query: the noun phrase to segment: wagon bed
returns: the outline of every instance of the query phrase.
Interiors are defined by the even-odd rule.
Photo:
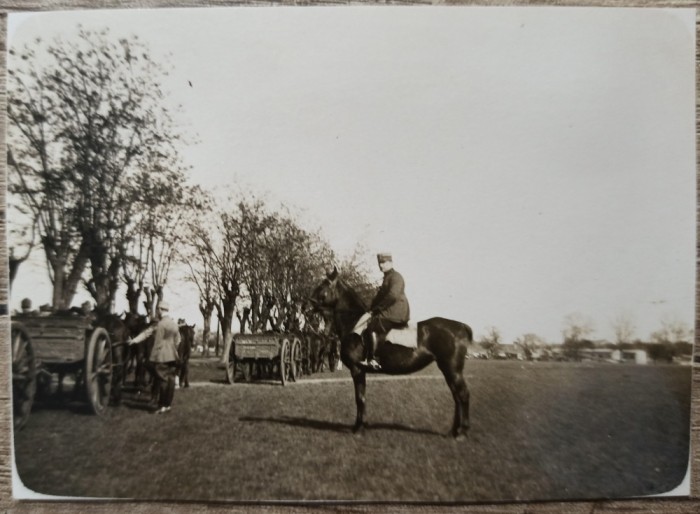
[[[32,342],[36,358],[43,364],[55,364],[76,363],[83,360],[85,355],[85,342],[88,336],[93,329],[90,318],[74,315],[61,315],[55,314],[50,316],[32,315],[23,315],[13,316],[14,320],[21,322]]]
[[[18,341],[25,338],[29,343],[25,346],[31,346],[36,374],[71,373],[76,376],[76,385],[84,383],[87,398],[94,413],[100,415],[104,414],[109,403],[112,390],[113,368],[122,364],[114,353],[114,346],[106,329],[96,325],[91,317],[68,313],[64,314],[53,313],[48,315],[38,314],[20,314],[13,317],[13,346],[16,332]]]
[[[296,335],[275,333],[264,333],[260,334],[236,334],[233,338],[229,355],[229,362],[227,368],[227,382],[233,384],[237,368],[241,369],[245,381],[251,381],[254,374],[256,373],[279,378],[284,386],[290,381],[296,381],[301,372],[301,341]]]

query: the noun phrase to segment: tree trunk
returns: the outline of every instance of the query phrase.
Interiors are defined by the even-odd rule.
[[[142,290],[142,287],[137,287],[135,279],[127,278],[127,288],[125,293],[128,305],[129,312],[134,314],[138,314],[139,303],[138,305]]]
[[[203,317],[203,333],[202,337],[203,343],[203,356],[209,356],[209,337],[211,330],[211,316],[213,312],[213,305],[205,305],[200,304],[199,309]]]
[[[230,302],[226,302],[223,307],[224,314],[221,323],[224,345],[223,351],[221,357],[221,363],[228,366],[229,354],[233,336],[232,331],[232,322],[234,314],[235,305],[235,301]]]
[[[88,246],[84,241],[80,247],[78,252],[75,257],[70,273],[66,274],[66,265],[65,258],[57,257],[55,251],[50,250],[46,250],[48,261],[53,273],[52,310],[64,310],[69,309],[75,295],[83,273],[88,261]]]

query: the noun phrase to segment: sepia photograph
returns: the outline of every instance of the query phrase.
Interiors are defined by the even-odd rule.
[[[331,7],[259,6],[18,12],[7,14],[6,200],[12,395],[12,496],[18,500],[138,500],[285,504],[348,503],[474,504],[537,501],[615,500],[690,496],[691,393],[696,291],[696,9],[346,5]]]

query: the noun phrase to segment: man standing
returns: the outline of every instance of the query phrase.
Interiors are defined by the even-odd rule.
[[[154,344],[149,359],[154,366],[155,378],[154,391],[159,391],[158,408],[155,413],[164,413],[170,411],[175,389],[175,377],[177,372],[178,354],[178,348],[180,341],[179,326],[168,314],[169,306],[162,300],[158,305],[157,310],[158,322],[151,326],[129,341],[129,344],[136,344],[146,340],[149,336],[154,335]]]
[[[408,301],[405,292],[405,284],[402,275],[393,268],[393,261],[390,253],[379,253],[377,257],[379,268],[384,274],[383,282],[371,305],[371,312],[372,316],[365,332],[366,359],[361,364],[378,371],[381,367],[374,357],[378,345],[384,341],[389,330],[406,325],[410,317],[410,311]]]

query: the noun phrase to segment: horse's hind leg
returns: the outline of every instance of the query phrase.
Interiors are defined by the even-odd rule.
[[[454,399],[455,406],[453,423],[451,433],[454,437],[458,439],[467,434],[470,426],[469,417],[469,410],[470,394],[461,369],[445,369],[440,366]]]
[[[469,413],[470,394],[466,382],[461,374],[458,374],[453,389],[453,396],[455,400],[455,417],[453,425],[453,436],[457,438],[463,435],[467,435],[470,426]],[[460,415],[458,417],[458,411]]]
[[[364,425],[364,419],[366,399],[365,400],[366,380],[366,375],[364,371],[353,371],[352,375],[355,389],[356,409],[356,421],[352,432],[357,433],[363,429]]]

